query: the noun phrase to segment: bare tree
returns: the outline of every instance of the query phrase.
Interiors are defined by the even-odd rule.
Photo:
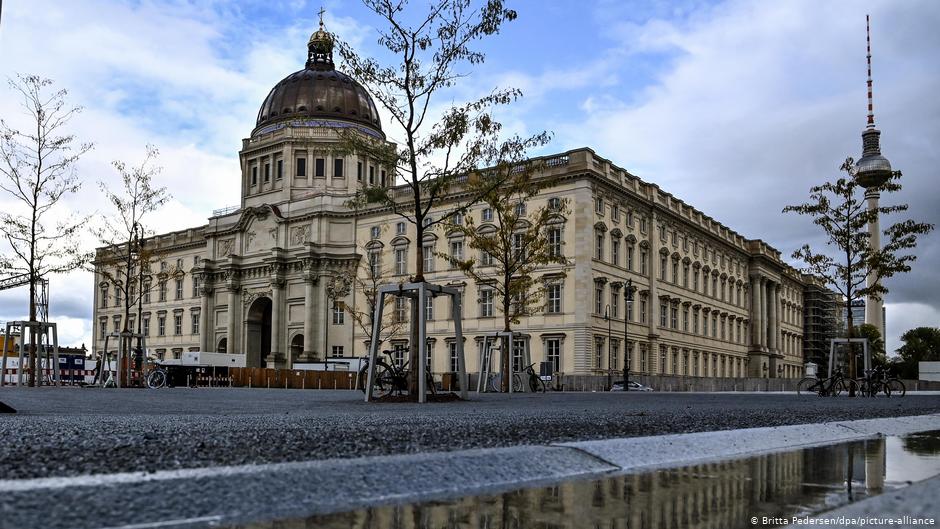
[[[551,182],[546,179],[539,181],[532,177],[541,166],[538,162],[503,163],[468,181],[467,188],[482,195],[482,201],[493,219],[478,226],[472,216],[451,218],[445,228],[449,234],[462,236],[471,252],[461,255],[459,247],[440,255],[480,286],[485,286],[494,297],[502,314],[504,331],[511,331],[514,324],[520,323],[520,318],[538,313],[545,309],[547,285],[545,278],[533,275],[550,264],[565,265],[569,262],[564,256],[561,244],[561,222],[569,212],[567,198],[553,197],[543,206],[530,210],[530,202]],[[504,339],[501,360],[501,391],[508,391],[510,354],[508,340]],[[552,281],[560,280],[566,273],[563,267],[551,276]]]
[[[385,319],[381,324],[378,337],[373,336],[373,325],[377,309],[378,299],[378,288],[384,283],[384,279],[391,275],[391,269],[385,266],[382,253],[380,248],[372,248],[368,242],[359,246],[364,257],[360,263],[360,272],[355,275],[353,287],[357,293],[356,299],[363,300],[354,306],[348,308],[349,312],[355,323],[370,343],[374,340],[383,341],[383,337],[395,336],[401,332],[405,322],[392,318]],[[394,300],[388,296],[385,301],[386,309],[394,304]],[[380,232],[384,231],[383,227]]]
[[[401,147],[379,141],[351,129],[343,135],[345,148],[376,160],[404,182],[405,192],[391,190],[382,182],[362,190],[356,198],[361,203],[373,203],[386,207],[415,226],[419,246],[426,231],[477,201],[480,197],[467,197],[464,205],[436,218],[429,215],[432,210],[460,179],[476,169],[510,157],[506,153],[521,152],[529,145],[547,142],[546,132],[524,140],[517,136],[501,141],[502,126],[492,114],[496,108],[513,102],[522,95],[517,89],[498,89],[476,100],[443,108],[438,119],[433,101],[460,79],[468,75],[470,67],[483,63],[485,55],[471,46],[479,40],[498,33],[503,23],[514,20],[518,15],[500,0],[489,0],[480,8],[472,7],[470,0],[435,0],[422,15],[406,12],[408,0],[362,0],[365,6],[381,19],[385,28],[379,30],[378,43],[394,56],[394,63],[384,67],[376,59],[359,56],[349,45],[340,43],[339,51],[352,76],[362,83],[390,114],[403,135]],[[412,300],[411,365],[410,394],[416,397],[418,357],[416,320],[423,314]],[[419,250],[415,255],[415,281],[424,282],[424,261]]]
[[[69,106],[66,101],[67,90],[50,91],[53,81],[34,75],[18,75],[16,80],[9,80],[10,88],[18,93],[25,113],[30,121],[31,130],[13,128],[6,120],[0,119],[0,188],[16,200],[16,207],[0,213],[0,233],[8,244],[10,253],[0,258],[0,266],[9,273],[29,275],[29,321],[37,319],[36,290],[38,283],[52,274],[64,273],[80,268],[90,257],[90,253],[80,250],[79,236],[85,225],[85,218],[64,217],[52,227],[47,224],[47,217],[64,196],[75,192],[82,186],[76,171],[76,161],[93,147],[89,142],[76,145],[75,135],[64,133],[64,129],[81,108]],[[28,385],[33,386],[36,363],[35,334],[30,341]]]
[[[864,198],[865,188],[857,181],[855,161],[849,156],[840,168],[849,176],[811,188],[809,202],[785,207],[782,211],[812,216],[814,223],[822,229],[827,239],[826,245],[834,250],[831,254],[813,250],[807,243],[791,255],[806,264],[804,271],[820,277],[842,296],[845,306],[846,327],[849,338],[856,336],[852,320],[852,303],[866,296],[880,300],[888,291],[881,281],[897,274],[909,272],[916,255],[905,252],[916,247],[917,237],[933,230],[933,225],[908,219],[896,223],[884,230],[885,242],[881,248],[871,248],[868,225],[880,216],[903,212],[909,208],[906,204],[868,208]],[[877,185],[870,185],[868,189],[878,193],[899,191],[902,187],[897,181],[901,176],[901,171],[894,171],[890,178]],[[850,353],[847,366],[851,377],[856,377],[855,353]]]
[[[134,332],[129,326],[131,306],[138,305],[137,334],[141,331],[141,301],[153,283],[144,281],[145,273],[149,276],[150,264],[155,254],[153,249],[147,249],[144,238],[149,232],[143,218],[169,201],[170,196],[165,187],[154,187],[153,180],[163,169],[155,164],[159,152],[153,145],[147,145],[145,158],[138,166],[128,167],[124,161],[115,160],[112,164],[121,177],[121,186],[117,191],[103,181],[99,181],[99,188],[114,208],[113,216],[104,218],[101,225],[93,230],[105,248],[94,262],[94,271],[104,277],[109,284],[114,286],[116,295],[123,301],[123,332]]]

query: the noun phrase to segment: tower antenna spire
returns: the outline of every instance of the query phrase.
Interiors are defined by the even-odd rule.
[[[866,34],[867,56],[867,87],[868,105],[867,128],[874,128],[875,126],[873,108],[873,87],[871,61],[870,19],[870,17],[866,13]]]

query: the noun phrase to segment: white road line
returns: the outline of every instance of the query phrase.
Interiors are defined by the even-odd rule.
[[[110,527],[101,529],[151,529],[164,528],[189,524],[207,522],[214,522],[223,520],[221,516],[207,516],[203,517],[172,520],[163,521]]]

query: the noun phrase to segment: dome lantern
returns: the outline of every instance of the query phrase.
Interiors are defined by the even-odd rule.
[[[334,66],[332,54],[334,45],[334,39],[332,35],[325,30],[323,19],[324,10],[321,6],[319,13],[320,18],[319,23],[319,29],[312,34],[308,42],[308,58],[306,64],[306,68],[312,70],[333,70]]]

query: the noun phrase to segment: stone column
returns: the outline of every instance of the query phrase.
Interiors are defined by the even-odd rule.
[[[214,290],[208,286],[204,286],[200,287],[201,305],[199,320],[200,330],[200,351],[215,351],[216,345],[214,342],[214,328],[212,314],[213,310],[212,303],[212,298],[214,295]]]
[[[329,356],[329,331],[330,327],[329,314],[329,300],[324,278],[320,278],[316,290],[317,307],[316,318],[319,323],[318,344],[321,350],[324,359]]]
[[[283,351],[281,340],[283,333],[282,327],[283,315],[283,293],[284,283],[283,279],[276,278],[271,281],[270,285],[272,290],[272,307],[271,330],[271,350],[270,355],[275,365],[279,364],[279,358],[281,358]],[[290,360],[288,359],[288,367],[290,367]]]
[[[750,276],[752,298],[750,310],[751,336],[751,344],[760,348],[760,325],[761,327],[760,310],[761,303],[760,296],[760,281],[757,275]]]
[[[767,290],[768,286],[766,278],[760,276],[759,296],[760,300],[759,309],[760,313],[759,338],[759,344],[762,349],[766,349],[768,344],[767,338],[768,316],[768,299]]]
[[[649,287],[649,310],[650,310],[648,322],[650,335],[655,335],[657,330],[659,314],[659,304],[660,302],[657,291],[657,276],[656,272],[658,264],[659,254],[659,239],[656,214],[654,210],[651,213],[651,221],[649,233],[650,250],[648,256],[649,261],[647,267]],[[656,354],[658,358],[659,353],[657,350]]]
[[[304,330],[303,355],[308,361],[314,356],[315,352],[314,332],[315,326],[315,301],[316,275],[309,271],[304,273],[305,295]]]
[[[240,302],[239,295],[240,287],[234,283],[230,283],[227,287],[228,291],[228,315],[227,338],[227,353],[244,354],[247,352],[240,350],[237,343],[239,334],[240,312]]]
[[[777,308],[779,303],[777,284],[774,282],[768,282],[768,345],[769,349],[773,352],[778,352],[778,331],[779,327],[777,319],[778,317],[778,312]]]

